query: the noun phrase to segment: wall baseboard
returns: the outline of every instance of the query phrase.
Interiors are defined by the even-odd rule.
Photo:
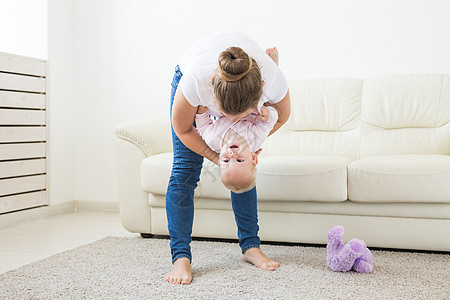
[[[57,204],[27,209],[8,213],[0,214],[0,229],[7,228],[15,225],[20,222],[34,220],[56,215],[84,211],[91,211],[110,212],[119,213],[119,203],[109,202],[83,201],[76,200]]]
[[[89,201],[85,201],[77,200],[75,201],[74,202],[74,211],[76,212],[89,210],[107,212],[115,212],[119,213],[119,204],[116,202],[109,202]]]
[[[22,210],[3,214],[0,215],[0,228],[4,228],[8,227],[13,226],[19,222],[28,221],[60,214],[62,214],[74,212],[74,202],[73,201],[52,205],[39,207]]]

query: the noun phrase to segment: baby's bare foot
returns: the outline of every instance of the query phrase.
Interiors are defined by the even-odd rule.
[[[279,55],[278,51],[276,47],[272,47],[274,48],[270,48],[266,49],[266,53],[278,66],[279,64]]]
[[[185,257],[183,257],[174,261],[172,271],[168,273],[165,279],[168,282],[174,284],[190,284],[192,280],[191,267],[189,259]]]
[[[206,112],[207,112],[208,108],[205,106],[199,105],[201,106],[198,106],[197,114],[202,114]]]
[[[273,260],[269,258],[262,252],[260,248],[251,248],[247,250],[246,250],[242,256],[242,260],[250,263],[259,268],[267,270],[272,271],[276,270],[279,266],[279,263],[278,263]]]

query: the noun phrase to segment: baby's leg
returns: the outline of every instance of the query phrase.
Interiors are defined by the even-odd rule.
[[[278,51],[276,47],[272,47],[274,48],[270,48],[266,49],[266,53],[278,66],[279,64],[279,55]]]

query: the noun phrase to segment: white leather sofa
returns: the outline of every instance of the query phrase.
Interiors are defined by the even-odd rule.
[[[420,74],[377,77],[363,80],[351,78],[323,79],[302,79],[290,81],[292,110],[290,119],[279,131],[265,141],[257,169],[257,182],[260,236],[261,240],[325,244],[328,229],[339,224],[345,227],[347,240],[357,237],[365,240],[369,247],[379,247],[450,251],[450,75]],[[118,125],[115,129],[120,213],[123,226],[131,232],[168,235],[165,208],[165,194],[171,170],[172,154],[169,116],[138,120]],[[225,238],[236,238],[237,230],[231,208],[229,191],[224,188],[220,180],[217,167],[205,160],[200,182],[195,194],[195,213],[193,236]]]

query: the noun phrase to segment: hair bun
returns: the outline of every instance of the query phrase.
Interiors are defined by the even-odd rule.
[[[219,74],[223,80],[232,82],[239,80],[249,73],[252,68],[253,64],[253,60],[245,51],[238,47],[230,47],[220,53],[218,61],[218,70]]]

